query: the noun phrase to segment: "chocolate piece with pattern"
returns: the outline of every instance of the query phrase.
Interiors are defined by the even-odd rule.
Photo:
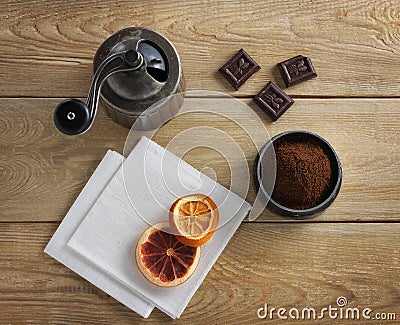
[[[255,72],[260,71],[260,66],[251,58],[247,52],[242,49],[240,49],[229,61],[222,66],[219,70],[237,91]]]
[[[253,99],[259,107],[263,109],[273,120],[277,120],[295,101],[289,96],[281,89],[274,83],[271,80]]]
[[[297,56],[282,62],[277,65],[279,69],[286,86],[289,87],[304,81],[308,80],[317,76],[316,71],[312,63],[310,58],[299,55]]]

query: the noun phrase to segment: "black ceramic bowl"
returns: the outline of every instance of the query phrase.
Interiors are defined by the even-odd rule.
[[[279,215],[295,219],[307,219],[315,216],[330,206],[337,196],[341,187],[342,177],[342,170],[340,161],[333,147],[324,139],[318,135],[307,131],[288,131],[280,134],[272,138],[260,151],[256,158],[254,165],[254,184],[262,199],[268,202],[266,208]],[[263,185],[263,177],[275,178],[276,167],[275,156],[275,152],[273,146],[276,141],[283,138],[286,140],[306,141],[314,140],[321,146],[331,163],[332,179],[331,184],[328,190],[328,195],[326,199],[316,206],[302,210],[297,210],[286,207],[278,203],[271,198],[271,191],[267,191]]]

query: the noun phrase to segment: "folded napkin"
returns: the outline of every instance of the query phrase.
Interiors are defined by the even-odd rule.
[[[140,295],[147,302],[133,309],[143,315],[145,307],[151,308],[152,304],[173,318],[179,317],[251,207],[246,201],[198,171],[171,153],[147,138],[143,137],[118,169],[84,219],[67,242],[67,246],[80,255],[97,268],[124,286],[126,290]],[[185,283],[173,288],[161,288],[152,284],[141,274],[136,265],[134,252],[138,238],[146,228],[156,223],[168,220],[168,211],[170,206],[177,198],[192,193],[201,193],[209,195],[217,204],[220,216],[219,227],[210,241],[201,247],[201,256],[197,268],[193,274]]]
[[[87,183],[65,217],[46,247],[45,252],[88,281],[143,317],[147,318],[154,307],[154,305],[144,300],[126,286],[95,266],[87,260],[65,245],[80,224],[105,187],[112,178],[121,165],[125,158],[116,152],[108,151]]]

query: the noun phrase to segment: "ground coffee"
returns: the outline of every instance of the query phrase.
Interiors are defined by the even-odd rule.
[[[275,184],[272,197],[276,202],[288,208],[302,210],[316,206],[324,201],[329,195],[332,182],[332,172],[329,158],[320,146],[317,141],[311,140],[306,141],[296,140],[290,141],[283,139],[275,142],[274,145],[276,156],[276,163],[277,171]]]

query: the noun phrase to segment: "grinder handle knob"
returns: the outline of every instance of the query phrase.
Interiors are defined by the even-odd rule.
[[[57,128],[63,133],[68,135],[72,135],[79,134],[85,131],[88,127],[90,120],[90,113],[88,108],[86,104],[80,100],[70,98],[72,99],[67,99],[58,104],[54,112],[54,122]]]

